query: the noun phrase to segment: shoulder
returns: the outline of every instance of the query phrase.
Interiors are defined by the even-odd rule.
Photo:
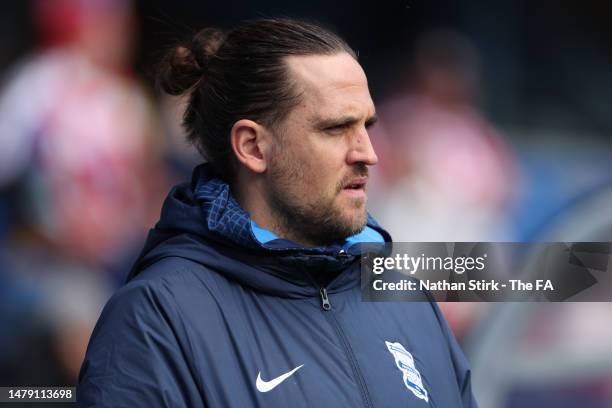
[[[80,374],[77,399],[82,406],[104,401],[107,406],[196,406],[201,379],[195,374],[197,370],[190,339],[190,326],[185,320],[193,320],[192,316],[197,314],[198,310],[190,310],[191,315],[186,317],[179,299],[190,296],[184,289],[193,285],[189,264],[172,260],[163,260],[146,269],[114,294],[105,307],[92,335]]]
[[[123,355],[127,349],[134,355],[139,351],[144,355],[148,354],[162,343],[165,349],[181,350],[189,333],[190,321],[194,320],[204,304],[210,303],[210,296],[206,296],[207,291],[202,289],[205,285],[196,275],[208,272],[203,266],[180,258],[165,258],[149,266],[115,293],[106,304],[92,334],[86,360],[90,373],[107,373],[108,365],[121,361],[132,361],[134,356],[129,354]],[[206,305],[209,312],[215,309]],[[199,304],[192,304],[196,298]],[[96,368],[96,364],[102,365]]]
[[[185,290],[189,291],[196,290],[200,291],[220,280],[224,280],[222,276],[204,265],[195,261],[176,256],[169,256],[156,261],[142,270],[123,287],[117,293],[120,297],[123,292],[132,292],[142,290],[146,288],[162,294],[171,295]]]
[[[180,316],[182,311],[178,309],[191,298],[196,297],[201,301],[205,301],[212,287],[217,288],[223,284],[224,278],[217,273],[199,263],[183,258],[171,256],[159,260],[144,269],[115,293],[109,302],[110,307],[113,303],[133,305],[131,307],[145,307],[150,309],[154,306],[176,311]]]

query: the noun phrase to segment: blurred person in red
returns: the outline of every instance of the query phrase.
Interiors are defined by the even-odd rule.
[[[152,107],[139,85],[130,77],[128,68],[132,45],[132,11],[130,2],[123,0],[56,0],[34,2],[34,13],[46,47],[16,68],[12,76],[7,77],[0,101],[0,181],[5,183],[23,176],[27,179],[29,222],[63,251],[95,263],[105,263],[123,251],[135,237],[140,238],[144,229],[156,215],[150,213],[151,201],[162,195],[157,191],[165,188],[159,148],[156,144]],[[143,185],[143,179],[151,182]]]
[[[381,154],[389,157],[384,173],[390,195],[385,195],[384,203],[377,203],[389,217],[385,221],[394,228],[393,233],[397,241],[479,241],[506,236],[505,209],[511,200],[516,176],[512,157],[502,138],[492,125],[478,112],[475,103],[479,79],[478,53],[472,44],[459,33],[450,31],[437,31],[425,34],[417,41],[414,74],[407,85],[404,78],[398,87],[401,93],[383,103],[380,111],[381,123],[384,128],[384,135],[379,135]]]
[[[38,0],[33,3],[34,21],[41,34],[41,49],[20,64],[6,77],[0,99],[0,186],[14,185],[11,198],[13,217],[8,238],[8,268],[20,278],[30,282],[42,293],[41,310],[71,310],[83,302],[74,291],[63,291],[53,283],[62,274],[62,282],[81,279],[98,282],[87,286],[101,290],[99,302],[87,309],[95,310],[84,318],[66,319],[62,325],[55,325],[57,319],[47,319],[50,329],[60,336],[57,349],[64,347],[68,337],[72,338],[74,354],[60,352],[60,359],[71,381],[76,380],[78,366],[98,312],[108,293],[100,289],[124,278],[110,276],[106,271],[123,271],[124,262],[135,254],[136,246],[155,216],[152,212],[166,187],[160,147],[155,139],[152,105],[139,85],[131,76],[129,66],[133,43],[132,3],[126,0]],[[67,307],[53,308],[59,295]],[[74,323],[73,327],[66,327],[67,322]],[[19,350],[11,358],[18,358]]]
[[[373,196],[385,199],[373,203],[384,224],[389,225],[395,241],[481,241],[507,239],[512,236],[508,223],[506,211],[512,199],[516,178],[514,160],[502,137],[477,109],[475,102],[478,90],[479,76],[478,53],[474,46],[461,33],[450,31],[431,31],[417,40],[415,53],[414,74],[409,83],[403,78],[399,87],[402,92],[383,103],[379,113],[381,124],[377,138],[377,148],[382,156],[386,156],[386,165],[380,174],[386,183],[385,191]],[[479,306],[464,304],[441,304],[442,308],[456,336],[461,339],[478,316]]]

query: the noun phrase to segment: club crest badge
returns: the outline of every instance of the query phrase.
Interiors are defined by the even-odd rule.
[[[397,367],[403,374],[403,383],[415,396],[428,402],[428,394],[423,385],[420,373],[416,368],[412,354],[405,349],[400,343],[396,342],[394,343],[385,341],[387,347],[389,351],[393,356]]]

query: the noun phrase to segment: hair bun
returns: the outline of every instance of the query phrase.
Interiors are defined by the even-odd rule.
[[[162,59],[159,65],[157,80],[158,86],[166,92],[172,95],[180,95],[193,88],[203,80],[207,75],[210,60],[215,56],[224,39],[224,34],[216,28],[207,28],[196,33],[192,40],[187,43],[172,48]]]

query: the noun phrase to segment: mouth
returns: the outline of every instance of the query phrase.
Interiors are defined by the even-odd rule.
[[[353,196],[365,196],[366,191],[367,177],[359,177],[355,178],[344,184],[342,191],[349,194]]]

